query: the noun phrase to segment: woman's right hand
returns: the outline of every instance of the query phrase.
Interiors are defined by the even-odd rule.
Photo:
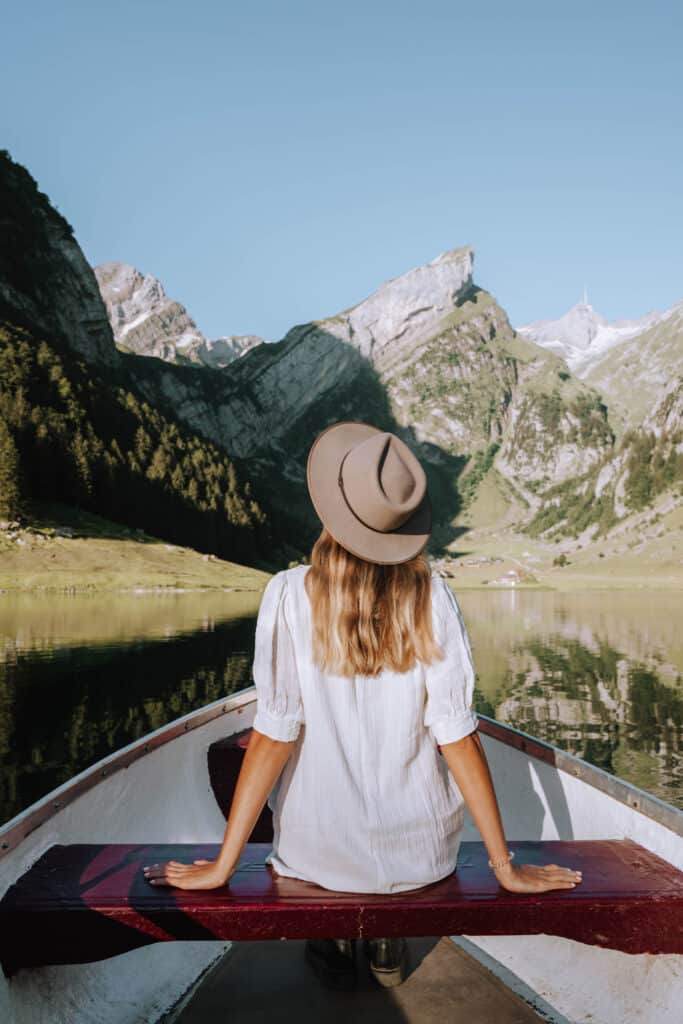
[[[494,870],[497,879],[501,887],[511,892],[522,893],[537,893],[555,889],[574,888],[582,879],[581,872],[565,867],[554,864],[542,865],[522,864],[515,866],[508,862],[505,866]]]

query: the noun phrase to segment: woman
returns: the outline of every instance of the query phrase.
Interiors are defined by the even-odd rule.
[[[504,890],[533,893],[575,886],[581,873],[559,865],[513,865],[472,704],[475,674],[468,634],[456,598],[443,579],[433,574],[422,552],[430,536],[432,516],[424,470],[410,448],[397,436],[364,423],[340,421],[318,435],[308,455],[307,474],[309,493],[324,529],[311,550],[310,564],[276,573],[267,584],[258,614],[253,672],[258,698],[253,730],[238,779],[220,853],[215,861],[169,862],[144,869],[150,883],[205,890],[227,884],[267,799],[273,812],[274,842],[267,860],[276,874],[301,878],[340,892],[400,892],[431,884],[455,871],[467,805],[489,853],[489,864]],[[344,988],[354,982],[356,940],[341,938],[306,942],[307,959],[325,983]],[[365,943],[372,973],[381,984],[398,984],[406,975],[406,939],[375,939]]]

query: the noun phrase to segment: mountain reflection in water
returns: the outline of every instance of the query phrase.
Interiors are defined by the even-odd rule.
[[[98,759],[191,710],[251,685],[255,618],[261,597],[261,592],[82,595],[0,595],[0,822],[9,818]],[[460,591],[454,586],[470,635],[477,674],[476,709],[577,755],[682,808],[681,739],[683,728],[683,645],[679,628],[680,595],[671,592],[595,591],[581,593]]]

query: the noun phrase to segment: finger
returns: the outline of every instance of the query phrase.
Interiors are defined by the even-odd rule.
[[[572,883],[556,882],[549,881],[541,884],[532,891],[538,892],[538,893],[563,889],[570,889],[575,887]]]
[[[557,871],[562,872],[569,873],[573,875],[577,874],[580,875],[582,871],[575,869],[571,868],[565,865],[550,864],[546,866],[553,869]]]
[[[168,879],[177,877],[180,872],[180,868],[167,867],[163,867],[145,872],[145,876],[147,880],[151,881]]]
[[[572,878],[581,877],[581,873],[573,869],[566,867],[554,865],[547,865],[542,868],[544,874],[552,877],[565,878]]]
[[[561,875],[563,876],[550,876],[548,879],[548,883],[554,886],[569,887],[573,887],[581,883],[581,879],[575,878],[571,876]]]

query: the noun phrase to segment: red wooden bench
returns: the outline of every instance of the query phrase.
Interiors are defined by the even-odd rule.
[[[450,877],[409,893],[367,894],[335,892],[307,882],[277,876],[265,860],[272,838],[272,815],[267,805],[254,829],[237,870],[226,887],[204,892],[149,885],[143,875],[143,865],[172,859],[188,862],[216,857],[220,844],[81,844],[52,846],[8,891],[0,903],[0,961],[8,974],[23,966],[97,961],[160,940],[269,940],[286,938],[514,934],[550,934],[631,953],[683,953],[683,872],[631,840],[509,841],[517,863],[560,863],[582,870],[584,880],[573,890],[558,890],[531,896],[503,891],[487,864],[487,855],[482,842],[462,842],[456,870]],[[209,772],[218,803],[227,814],[250,731],[213,745],[209,752]]]
[[[264,862],[270,843],[248,843],[238,868],[226,887],[203,892],[152,886],[143,877],[143,865],[173,859],[215,858],[220,844],[174,844],[54,845],[12,886],[0,903],[0,959],[7,974],[22,966],[96,961],[153,942],[169,940],[264,940],[346,936],[351,937],[480,934],[552,934],[631,953],[683,953],[683,873],[634,842],[626,840],[509,842],[518,862],[570,864],[583,871],[583,882],[572,890],[560,890],[532,896],[503,891],[487,865],[482,842],[462,843],[456,871],[445,879],[409,893],[359,894],[330,891],[311,883],[278,876]]]

